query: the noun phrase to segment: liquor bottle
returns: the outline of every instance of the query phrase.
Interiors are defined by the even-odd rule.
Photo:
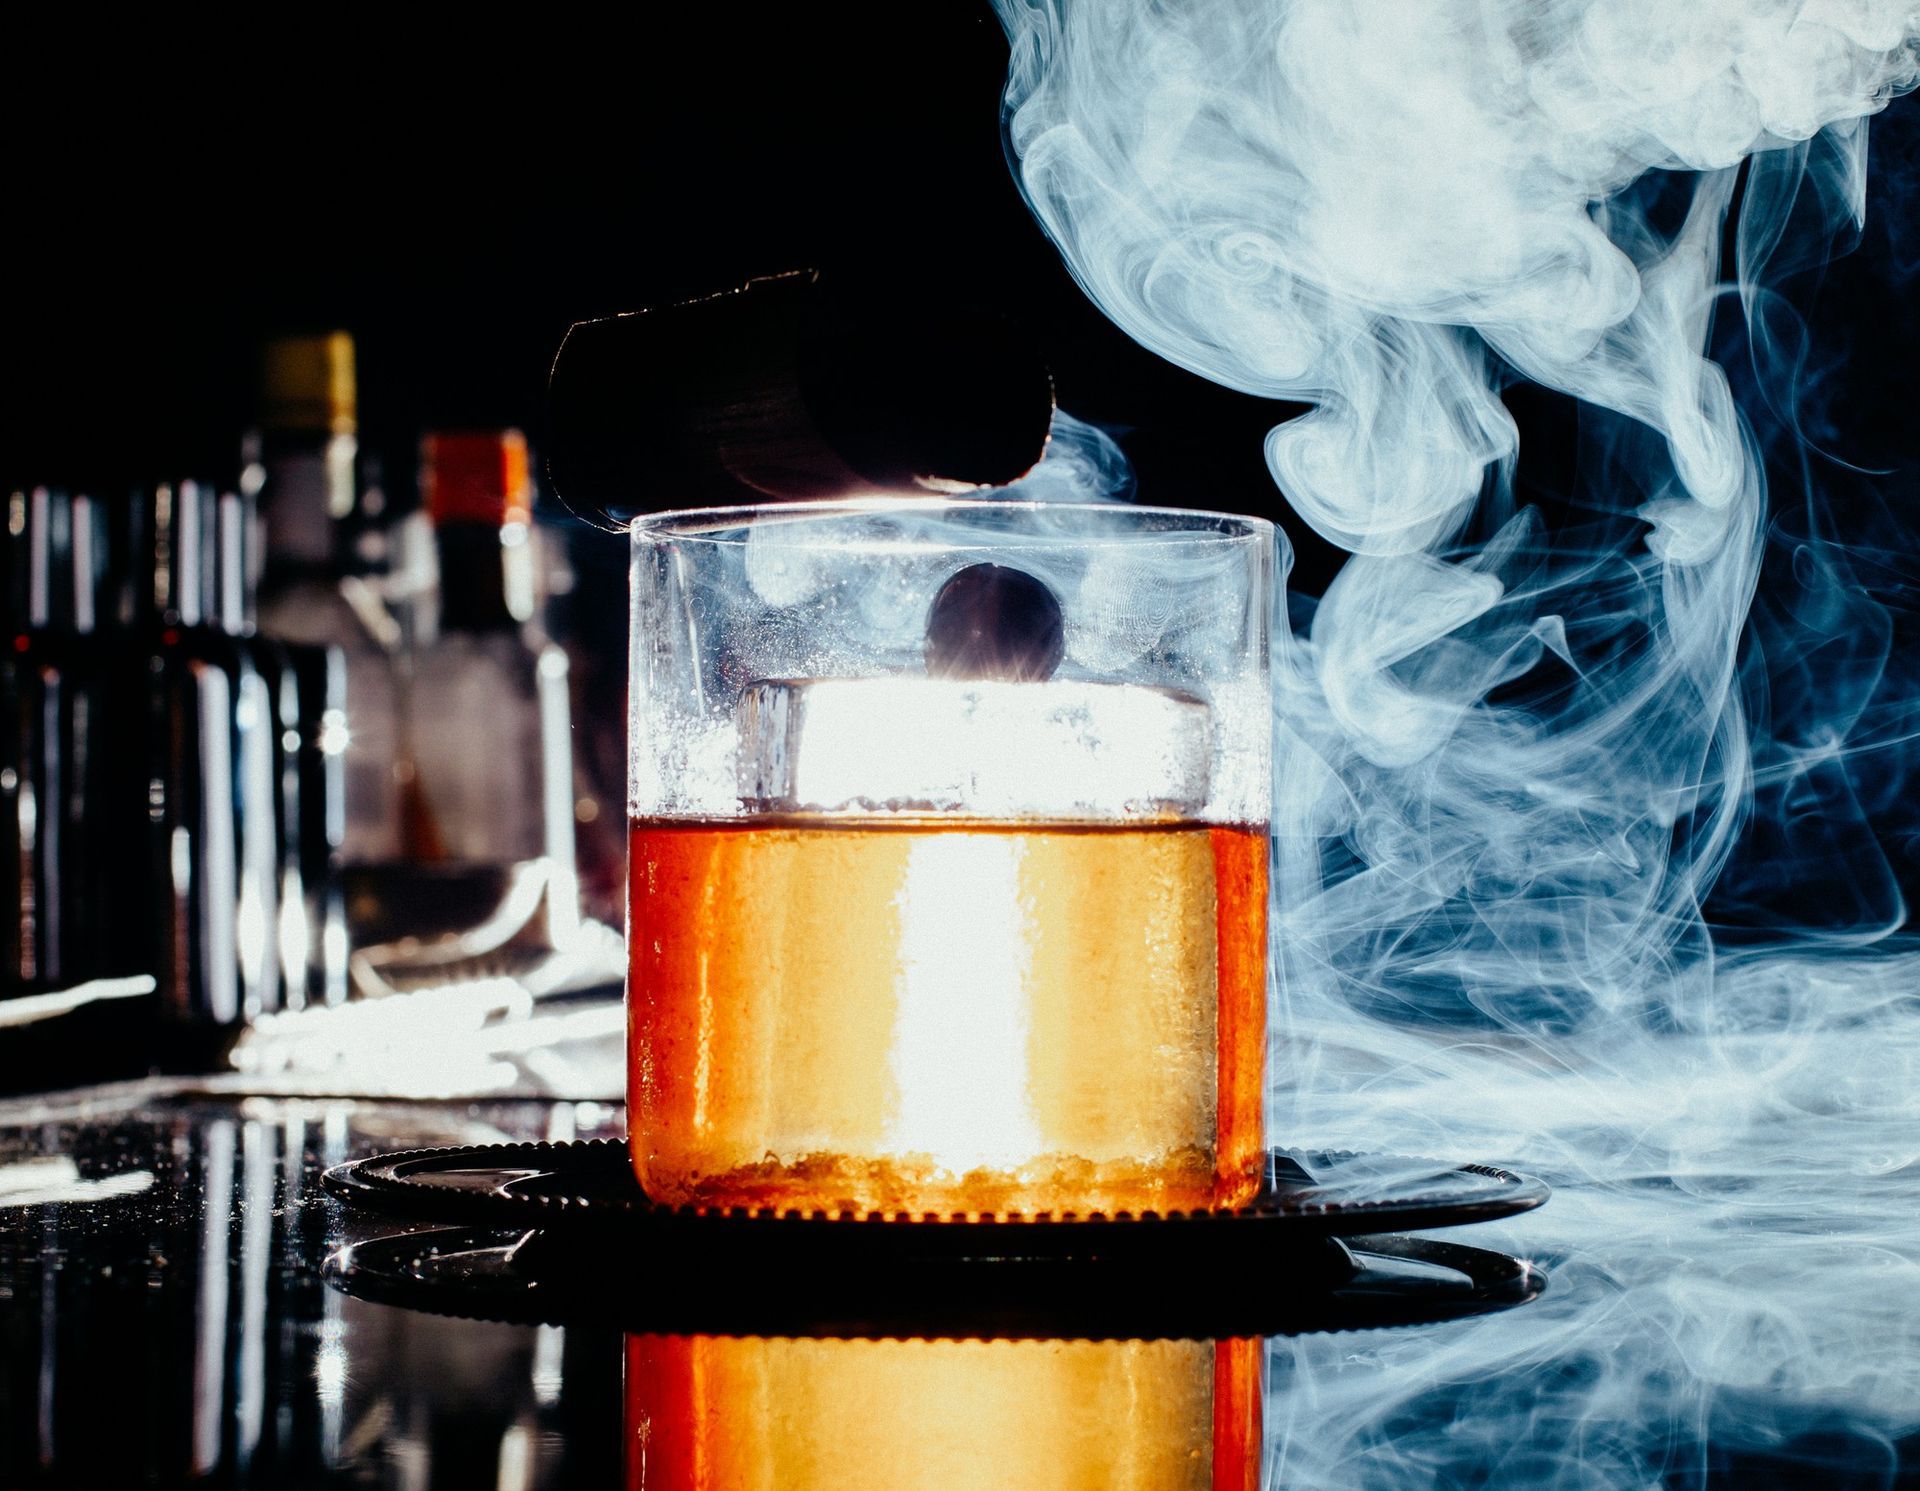
[[[265,636],[339,651],[345,666],[344,785],[346,812],[340,855],[347,862],[390,861],[400,857],[401,791],[405,770],[396,673],[404,633],[381,591],[380,576],[387,562],[381,533],[368,510],[357,476],[357,406],[352,337],[336,333],[277,339],[265,349],[261,422],[248,443],[241,495],[257,499],[265,538],[259,561],[258,630]]]
[[[343,749],[345,741],[345,661],[339,649],[278,639],[258,632],[253,556],[259,552],[259,522],[253,500],[245,492],[228,492],[219,497],[217,580],[219,630],[236,638],[259,680],[256,707],[269,722],[257,748],[266,754],[264,782],[255,776],[256,793],[265,792],[271,810],[252,814],[242,838],[247,854],[267,861],[265,872],[274,881],[277,922],[275,930],[281,1003],[290,1010],[344,1001],[347,979],[343,900],[337,865],[343,831]]]
[[[7,647],[0,651],[0,829],[13,843],[0,861],[0,901],[19,910],[0,921],[5,990],[56,996],[10,1051],[13,1085],[212,1066],[255,1015],[345,995],[345,946],[330,855],[338,847],[340,670],[336,654],[248,637],[247,507],[241,497],[182,481],[104,499],[37,488],[8,498],[5,530]],[[64,1003],[76,985],[115,980],[151,976],[152,996],[98,1010]]]
[[[260,738],[236,715],[235,701],[250,690],[244,658],[206,625],[212,558],[211,503],[205,489],[186,483],[159,486],[121,506],[39,489],[9,504],[9,535],[23,583],[15,592],[3,701],[7,748],[0,786],[6,788],[19,914],[8,919],[9,981],[52,988],[123,974],[149,974],[159,986],[151,1002],[118,1010],[84,1042],[99,1068],[73,1067],[76,1075],[105,1075],[117,1059],[97,1037],[135,1032],[140,1062],[201,1064],[253,1007],[272,1001],[262,942],[242,952],[246,803]],[[256,923],[271,914],[255,895],[244,902]]]
[[[233,774],[237,880],[236,939],[240,959],[242,1021],[282,1007],[286,996],[279,939],[286,922],[280,904],[285,825],[281,760],[285,753],[281,715],[289,703],[275,660],[244,638],[247,584],[242,500],[235,494],[216,494],[210,489],[196,492],[202,505],[200,522],[208,540],[202,609],[205,636],[196,639],[201,648],[229,671],[233,684]]]
[[[153,1059],[168,1067],[206,1069],[253,1017],[281,1008],[283,997],[274,773],[275,713],[272,690],[244,642],[223,625],[245,583],[235,575],[233,544],[223,542],[220,495],[210,486],[183,480],[139,492],[111,526],[120,557],[110,577],[120,626],[103,634],[108,714],[101,734],[112,745],[99,824],[98,862],[105,864],[129,820],[146,822],[146,852],[122,866],[119,896],[132,911],[133,937],[159,983],[161,1019]]]
[[[406,820],[408,859],[426,872],[416,880],[415,911],[432,917],[427,898],[440,897],[439,918],[447,929],[527,882],[530,871],[544,877],[548,939],[561,946],[577,926],[578,896],[574,867],[572,756],[566,656],[530,625],[535,599],[529,456],[524,435],[513,431],[430,435],[422,442],[422,491],[435,533],[439,573],[437,614],[428,616],[412,660],[408,723],[418,787]]]
[[[54,986],[90,976],[91,970],[75,966],[71,953],[85,943],[68,924],[64,884],[71,876],[65,806],[72,793],[70,783],[76,715],[85,731],[85,709],[75,704],[84,694],[87,669],[83,646],[70,633],[72,592],[61,560],[71,541],[71,509],[65,494],[37,487],[9,495],[6,522],[8,647],[0,662],[0,829],[6,840],[0,868],[0,900],[7,909],[4,931],[4,975],[8,989]]]
[[[210,626],[209,536],[216,518],[213,493],[195,482],[159,485],[134,505],[132,623],[119,650],[123,665],[148,674],[148,688],[127,691],[127,705],[144,715],[115,734],[139,743],[149,784],[148,849],[144,865],[148,935],[165,1021],[157,1053],[164,1064],[197,1064],[210,1059],[245,1020],[250,995],[258,998],[258,976],[243,978],[241,907],[245,827],[239,817],[258,747],[236,731],[236,703],[247,686],[238,652]]]

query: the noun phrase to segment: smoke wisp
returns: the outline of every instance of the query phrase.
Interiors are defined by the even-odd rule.
[[[1888,840],[1917,833],[1906,766],[1920,736],[1920,671],[1900,649],[1920,592],[1908,516],[1887,501],[1905,476],[1856,471],[1820,419],[1822,369],[1790,290],[1860,235],[1869,203],[1868,120],[1920,73],[1920,9],[1872,0],[1451,0],[1447,3],[995,0],[1013,47],[1006,100],[1008,148],[1033,211],[1090,297],[1144,346],[1222,385],[1312,406],[1267,437],[1268,465],[1292,509],[1351,556],[1319,599],[1295,598],[1276,640],[1274,1133],[1279,1139],[1507,1161],[1558,1182],[1555,1203],[1500,1237],[1555,1269],[1549,1298],[1512,1315],[1436,1332],[1283,1342],[1271,1358],[1273,1483],[1333,1487],[1497,1483],[1549,1486],[1698,1485],[1747,1456],[1829,1441],[1869,1471],[1920,1430],[1920,973]],[[1518,429],[1502,394],[1525,380],[1580,404],[1578,487],[1549,517],[1517,500]]]

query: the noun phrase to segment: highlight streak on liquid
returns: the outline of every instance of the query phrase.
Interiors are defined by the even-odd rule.
[[[1024,843],[1014,836],[973,836],[959,841],[919,843],[910,850],[895,906],[898,916],[897,1028],[890,1071],[898,1094],[896,1113],[885,1140],[889,1153],[931,1153],[950,1171],[1014,1170],[1045,1147],[1031,1098],[1032,1073],[1026,1060],[1032,1025],[1024,996],[1031,983],[1035,908],[1019,896]]]

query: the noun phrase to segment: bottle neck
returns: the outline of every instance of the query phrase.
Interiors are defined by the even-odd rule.
[[[516,610],[510,563],[518,556],[503,541],[503,530],[496,525],[448,520],[436,529],[440,576],[439,628],[443,632],[481,632],[516,629],[525,617]]]
[[[101,522],[93,499],[44,488],[12,492],[0,514],[0,549],[4,549],[4,623],[8,628],[85,632],[96,628],[96,600],[104,584]]]
[[[217,550],[217,512],[212,495],[192,482],[156,488],[142,504],[144,594],[137,598],[137,611],[166,626],[199,626],[215,623],[218,610],[214,584]]]
[[[339,570],[344,566],[339,525],[353,514],[357,500],[355,469],[358,442],[351,434],[267,431],[261,439],[260,460],[263,476],[259,505],[265,528],[265,567],[270,577],[281,578]]]

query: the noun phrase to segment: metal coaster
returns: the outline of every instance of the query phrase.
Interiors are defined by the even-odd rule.
[[[323,1177],[329,1193],[404,1218],[478,1227],[536,1229],[574,1241],[645,1249],[654,1259],[691,1258],[705,1265],[768,1265],[814,1273],[973,1260],[1096,1260],[1136,1267],[1268,1263],[1280,1252],[1324,1260],[1327,1238],[1453,1226],[1507,1217],[1542,1204],[1550,1194],[1545,1184],[1495,1167],[1349,1152],[1285,1150],[1270,1155],[1268,1185],[1250,1206],[1231,1211],[1155,1214],[934,1217],[672,1208],[650,1203],[635,1181],[624,1140],[470,1146],[379,1155],[337,1167]]]
[[[437,1313],[501,1321],[620,1329],[630,1333],[938,1339],[1216,1339],[1390,1327],[1451,1320],[1510,1308],[1539,1296],[1547,1282],[1541,1269],[1500,1253],[1431,1239],[1385,1236],[1354,1240],[1352,1248],[1324,1236],[1318,1241],[1341,1277],[1303,1288],[1290,1269],[1227,1276],[1216,1270],[1170,1275],[1162,1269],[1062,1259],[941,1262],[863,1274],[840,1269],[822,1277],[787,1267],[717,1268],[708,1260],[677,1266],[536,1230],[460,1228],[388,1236],[340,1247],[322,1269],[330,1284],[358,1298]]]

